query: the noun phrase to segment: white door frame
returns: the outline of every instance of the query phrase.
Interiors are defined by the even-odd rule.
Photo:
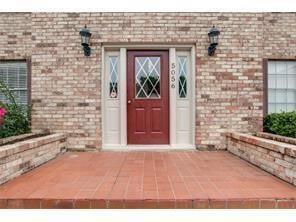
[[[172,149],[196,149],[195,144],[195,69],[195,47],[193,44],[185,45],[140,45],[112,45],[104,44],[102,47],[101,88],[102,134],[102,149],[107,150],[127,150]],[[127,97],[126,74],[127,50],[135,49],[144,50],[142,49],[169,50],[169,75],[170,77],[169,82],[170,92],[169,90],[170,102],[169,106],[170,118],[169,128],[170,132],[170,144],[166,145],[127,145],[127,104],[126,106]],[[190,58],[190,80],[188,85],[190,88],[190,116],[191,138],[190,144],[178,144],[176,137],[177,134],[176,129],[177,120],[176,111],[178,82],[177,81],[177,69],[176,60],[178,51],[185,51],[189,52]],[[111,51],[115,51],[119,52],[119,94],[120,106],[119,110],[120,114],[119,132],[119,144],[110,143],[107,142],[105,137],[107,136],[105,131],[107,122],[105,117],[107,113],[106,108],[106,98],[110,95],[106,95],[106,80],[107,82],[105,70],[106,63],[105,59]]]

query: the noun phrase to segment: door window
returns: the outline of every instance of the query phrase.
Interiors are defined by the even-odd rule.
[[[160,69],[161,71],[160,62],[160,57],[135,57],[135,92],[136,98],[161,98],[160,81],[161,81],[160,74],[161,76]]]

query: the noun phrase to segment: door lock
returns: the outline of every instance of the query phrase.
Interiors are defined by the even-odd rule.
[[[131,104],[131,100],[128,100],[127,103],[130,104]]]

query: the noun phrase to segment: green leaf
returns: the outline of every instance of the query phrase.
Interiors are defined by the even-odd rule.
[[[0,138],[2,138],[27,133],[31,131],[30,126],[29,118],[32,107],[30,106],[25,106],[18,103],[17,102],[13,94],[9,89],[7,85],[2,81],[0,81],[0,93],[4,93],[3,94],[9,102],[9,103],[5,104],[4,102],[0,102],[0,107],[4,107],[6,109],[7,113],[4,118],[4,124],[0,126]]]
[[[296,138],[296,110],[292,112],[273,113],[268,115],[264,118],[264,122],[263,124],[265,133],[266,132],[284,136]]]

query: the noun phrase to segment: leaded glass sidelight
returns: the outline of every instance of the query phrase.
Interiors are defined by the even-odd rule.
[[[178,59],[178,86],[179,98],[187,98],[187,81],[188,77],[187,66],[187,57],[185,56],[179,56]]]
[[[136,84],[135,92],[136,98],[161,98],[160,83],[161,68],[160,67],[160,57],[136,57],[135,60],[135,80]]]
[[[118,57],[116,56],[110,56],[109,59],[109,98],[118,98],[118,63]]]

